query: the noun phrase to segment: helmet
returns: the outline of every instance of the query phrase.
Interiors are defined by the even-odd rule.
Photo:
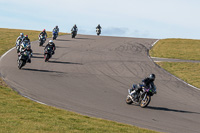
[[[50,39],[49,43],[53,43],[52,39],[51,41]]]
[[[26,38],[28,38],[28,35],[25,35]]]
[[[155,74],[150,74],[149,78],[153,80],[154,82],[155,78]]]
[[[74,24],[74,27],[76,27],[76,24]]]
[[[58,28],[57,24],[56,27],[57,28]]]
[[[43,29],[43,33],[44,32],[47,30]]]
[[[20,35],[25,35],[22,33],[20,33]]]

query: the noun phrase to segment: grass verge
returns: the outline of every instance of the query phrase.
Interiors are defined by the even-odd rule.
[[[200,82],[199,84],[200,78],[200,63],[196,63],[180,62],[157,62],[157,64],[169,72],[177,77],[178,77],[188,83],[199,88],[200,88]]]
[[[56,108],[36,103],[30,100],[19,95],[14,91],[10,88],[0,79],[0,132],[4,133],[5,132],[18,132],[22,133],[33,132],[33,133],[42,132],[42,133],[49,132],[55,133],[56,132],[68,132],[73,133],[82,132],[89,133],[91,132],[100,133],[104,132],[109,133],[155,133],[155,131],[147,130],[148,129],[143,129],[129,125],[119,123],[91,117],[80,115],[79,114]],[[37,38],[39,31],[22,30],[4,29],[0,29],[0,47],[1,45],[0,53],[1,55],[9,49],[13,47],[15,43],[16,38],[18,37],[20,32],[23,32],[24,34],[28,34],[31,41],[39,39]]]
[[[7,51],[11,48],[15,46],[16,41],[17,37],[21,34],[19,33],[24,33],[24,35],[28,35],[28,36],[31,42],[32,41],[38,40],[38,36],[41,31],[25,30],[14,29],[0,28],[0,55],[1,55]],[[47,33],[48,37],[52,37],[52,32],[47,31]],[[68,33],[66,33],[59,33],[59,35],[64,35]]]
[[[158,41],[150,51],[150,56],[154,57],[169,58],[179,59],[192,60],[200,60],[200,51],[199,53],[200,45],[200,40],[184,39],[165,39]],[[200,88],[200,82],[199,84],[200,76],[200,63],[176,62],[158,62],[156,63],[172,74],[190,84],[199,88]]]
[[[68,132],[72,133],[83,132],[87,133],[91,132],[100,133],[104,132],[109,133],[137,133],[156,133],[153,131],[143,129],[128,125],[118,123],[101,119],[93,118],[86,116],[81,115],[71,112],[40,104],[36,103],[19,95],[8,87],[0,86],[0,132],[18,132],[22,133],[33,132],[33,133],[40,132],[44,133],[47,132]]]
[[[150,51],[150,56],[154,57],[167,58],[181,59],[190,60],[200,60],[200,51],[199,53],[200,45],[200,40],[184,39],[165,39],[158,41]]]

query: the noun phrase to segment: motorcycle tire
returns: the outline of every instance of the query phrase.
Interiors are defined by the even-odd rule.
[[[56,40],[56,36],[53,36],[53,40]]]
[[[24,65],[23,60],[19,60],[18,63],[18,67],[20,70],[23,66]]]
[[[140,102],[140,107],[144,108],[147,107],[151,100],[151,96],[149,95],[147,95],[145,100],[143,102],[142,98]]]
[[[41,41],[39,45],[39,46],[43,46],[43,42]]]
[[[129,97],[131,96],[127,96],[126,101],[127,104],[132,104],[133,102],[131,98]]]
[[[47,54],[45,54],[45,62],[48,62],[49,58],[49,55]]]

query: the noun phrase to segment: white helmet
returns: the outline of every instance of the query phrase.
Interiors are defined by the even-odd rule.
[[[20,36],[24,36],[24,34],[22,33],[20,33]]]
[[[53,40],[49,40],[49,43],[53,43]]]

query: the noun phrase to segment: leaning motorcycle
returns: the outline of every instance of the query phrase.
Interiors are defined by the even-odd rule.
[[[53,31],[53,40],[57,40],[56,39],[58,35],[58,32],[57,31]]]
[[[46,38],[44,36],[40,35],[39,38],[39,46],[43,46],[44,42],[45,44]]]
[[[126,99],[126,103],[128,104],[132,104],[133,103],[137,105],[138,105],[143,108],[147,107],[151,100],[151,98],[155,93],[156,95],[156,88],[153,89],[149,88],[145,88],[144,85],[140,85],[141,89],[138,90],[140,91],[135,91],[137,92],[133,94],[135,95],[131,95],[131,92],[135,90],[137,88],[133,86],[133,88],[132,89],[128,89],[128,93],[129,93]]]
[[[98,28],[96,31],[97,35],[99,36],[101,33],[101,29]]]
[[[25,66],[27,62],[30,57],[30,53],[28,51],[24,51],[20,53],[18,59],[18,68],[20,69],[24,66]]]
[[[44,56],[45,62],[48,62],[52,55],[52,49],[49,47],[45,49],[44,52]]]

